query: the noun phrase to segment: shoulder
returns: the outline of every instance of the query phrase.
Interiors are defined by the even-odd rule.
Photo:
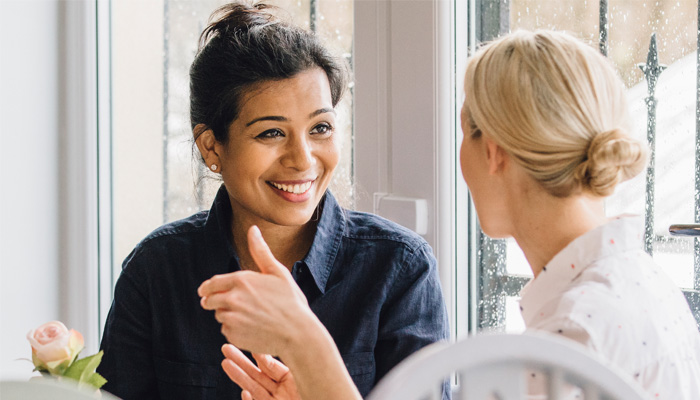
[[[410,252],[414,252],[424,248],[430,249],[427,242],[418,234],[398,224],[377,215],[364,212],[345,210],[345,214],[347,222],[344,233],[344,237],[351,240],[363,240],[373,242],[381,242],[385,245],[402,247]]]
[[[124,261],[123,267],[142,259],[148,259],[170,253],[175,249],[182,251],[189,247],[195,246],[199,235],[203,234],[206,221],[209,214],[208,209],[195,214],[189,217],[166,224],[161,226],[150,233],[136,245],[134,249]]]
[[[437,264],[432,249],[425,239],[416,233],[391,221],[373,214],[354,211],[346,211],[345,216],[346,222],[343,233],[340,255],[341,263],[348,263],[359,266],[372,279],[384,279],[378,277],[384,274],[392,281],[404,281],[409,282],[420,277],[431,276],[437,276]]]
[[[175,221],[164,225],[154,230],[143,239],[140,245],[144,245],[149,242],[161,238],[171,238],[180,235],[184,235],[201,232],[204,228],[205,223],[209,214],[208,209],[195,214],[186,218]]]

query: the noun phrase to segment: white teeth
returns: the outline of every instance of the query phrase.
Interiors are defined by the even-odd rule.
[[[311,181],[301,184],[290,185],[280,184],[274,182],[270,182],[273,186],[281,190],[292,193],[297,194],[301,194],[306,192],[311,186],[313,182]]]

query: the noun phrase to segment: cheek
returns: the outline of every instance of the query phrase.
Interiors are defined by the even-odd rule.
[[[469,185],[470,183],[470,178],[473,174],[472,168],[474,160],[473,159],[473,154],[470,154],[467,141],[468,141],[468,138],[464,138],[462,144],[460,148],[460,165],[464,181]]]
[[[340,160],[341,152],[342,148],[339,140],[332,140],[327,143],[321,151],[320,154],[321,162],[324,167],[325,173],[329,175],[332,174],[338,165]]]
[[[222,173],[224,180],[238,181],[239,182],[258,179],[261,174],[270,168],[273,161],[271,158],[274,154],[272,151],[256,148],[256,146],[243,146],[229,150],[225,154],[225,158],[223,162],[224,169]]]
[[[467,177],[466,170],[466,153],[464,141],[467,139],[465,138],[464,138],[460,147],[460,165],[462,173],[463,178],[466,182],[466,175]]]

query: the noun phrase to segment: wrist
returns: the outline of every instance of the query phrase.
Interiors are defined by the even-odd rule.
[[[362,399],[346,368],[338,349],[331,335],[309,308],[307,313],[294,323],[294,328],[288,333],[288,341],[281,351],[280,358],[289,368],[295,379],[301,398],[309,400],[327,399],[344,400],[358,400]]]
[[[304,352],[308,351],[307,345],[310,343],[318,344],[326,342],[329,340],[334,344],[333,340],[330,336],[325,327],[316,316],[310,308],[306,308],[303,312],[298,315],[293,324],[288,327],[285,344],[280,350],[279,358],[286,359],[293,359],[298,358],[300,352]]]

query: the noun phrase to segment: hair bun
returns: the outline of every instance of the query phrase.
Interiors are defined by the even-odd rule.
[[[647,147],[638,141],[629,137],[623,130],[617,128],[596,134],[590,142],[585,159],[576,169],[575,176],[582,189],[598,196],[607,196],[611,194],[617,184],[637,175],[645,166],[648,152]]]
[[[273,9],[277,7],[263,3],[252,4],[243,2],[233,2],[222,6],[215,10],[211,15],[207,26],[203,31],[200,37],[199,48],[201,49],[214,37],[224,37],[237,31],[247,31],[254,27],[262,27],[277,22],[277,18],[271,13],[264,10]]]

